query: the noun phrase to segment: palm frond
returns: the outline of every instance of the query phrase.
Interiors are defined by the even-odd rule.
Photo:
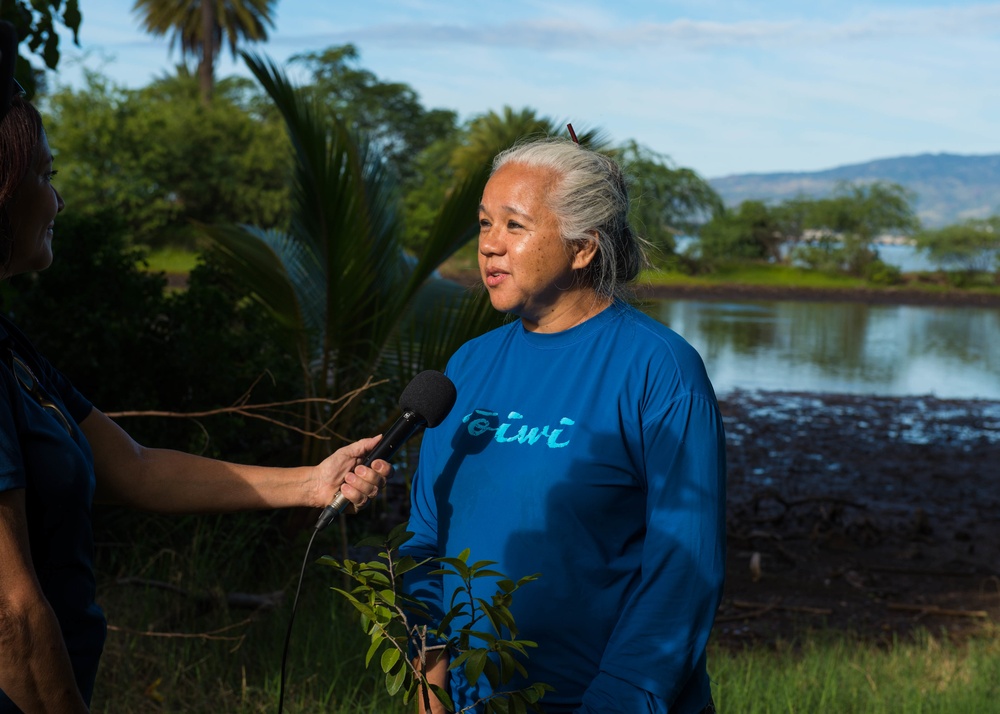
[[[485,291],[465,288],[448,281],[440,280],[428,283],[416,296],[414,308],[408,314],[387,349],[385,361],[394,371],[399,384],[404,385],[423,369],[443,370],[449,358],[462,344],[502,324],[508,318],[493,308]]]
[[[314,308],[304,297],[302,286],[312,282],[309,276],[309,258],[307,254],[298,255],[294,244],[283,240],[281,236],[254,228],[225,225],[208,226],[200,225],[201,232],[209,239],[221,265],[239,280],[250,293],[251,298],[268,311],[285,330],[289,340],[288,351],[298,354],[302,364],[307,364],[315,348],[315,337],[317,333],[317,321]]]

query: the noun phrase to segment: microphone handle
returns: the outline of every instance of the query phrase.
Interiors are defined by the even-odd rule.
[[[364,461],[362,465],[369,466],[377,459],[388,461],[398,450],[419,428],[425,424],[425,420],[414,411],[407,409],[400,416]],[[322,510],[314,530],[320,530],[324,528],[351,503],[339,490],[331,503]]]

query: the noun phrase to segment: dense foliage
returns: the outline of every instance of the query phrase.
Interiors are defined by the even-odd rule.
[[[996,270],[1000,272],[1000,216],[995,216],[989,219],[972,219],[963,223],[932,231],[922,231],[915,236],[917,246],[927,254],[929,258],[940,266],[954,269],[964,274],[965,279],[973,278],[975,274]]]
[[[72,33],[74,43],[78,41],[78,34],[81,22],[81,14],[78,0],[3,0],[0,4],[0,19],[11,23],[20,41],[15,67],[15,76],[30,97],[35,96],[38,80],[44,76],[39,68],[31,63],[26,54],[34,54],[42,60],[46,68],[53,70],[57,68],[61,55],[59,47],[60,39],[57,26],[61,24]]]
[[[247,222],[269,229],[287,222],[289,207],[290,146],[278,118],[261,100],[255,85],[246,79],[230,79],[219,83],[215,100],[208,108],[200,103],[195,79],[185,75],[163,78],[138,91],[114,87],[103,77],[90,73],[85,89],[60,89],[43,104],[47,131],[59,170],[58,185],[69,209],[78,214],[99,214],[112,206],[123,221],[130,241],[135,244],[196,246],[196,236],[190,222]]]
[[[105,412],[153,410],[183,412],[203,411],[233,404],[263,376],[251,395],[256,402],[300,396],[294,357],[282,351],[275,336],[277,325],[234,291],[232,282],[214,263],[204,263],[192,272],[186,291],[165,291],[166,277],[143,270],[141,250],[128,246],[123,227],[110,210],[98,215],[76,215],[68,211],[59,218],[54,245],[56,259],[48,271],[14,277],[7,288],[3,307],[41,350],[94,403]],[[254,462],[297,464],[297,441],[286,430],[257,420],[221,416],[196,420],[156,417],[123,418],[122,423],[138,440],[150,446],[177,448]]]
[[[793,262],[811,269],[868,278],[874,282],[891,283],[899,279],[898,271],[880,261],[875,240],[885,234],[905,236],[913,233],[920,225],[913,211],[913,196],[901,186],[879,182],[858,185],[842,183],[831,197],[816,199],[798,197],[773,206],[760,201],[745,201],[736,208],[723,211],[704,226],[696,250],[704,268],[722,262],[764,260],[771,262]]]

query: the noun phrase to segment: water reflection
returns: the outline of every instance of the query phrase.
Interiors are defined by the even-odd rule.
[[[791,302],[786,301],[722,302],[687,300],[671,300],[648,303],[644,310],[685,337],[702,355],[719,394],[738,389],[782,390],[893,395],[933,395],[938,397],[1000,399],[1000,355],[994,346],[1000,345],[1000,310],[964,307],[880,306],[851,303]]]

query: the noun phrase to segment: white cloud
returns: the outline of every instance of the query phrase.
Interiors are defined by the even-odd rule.
[[[457,23],[413,21],[370,24],[337,29],[328,34],[289,35],[275,39],[281,43],[327,41],[420,46],[441,44],[525,48],[543,50],[574,49],[585,51],[650,47],[676,47],[702,51],[736,47],[756,48],[836,46],[848,43],[889,40],[898,38],[963,37],[994,37],[1000,33],[1000,4],[961,7],[903,8],[870,12],[863,16],[837,21],[813,19],[716,21],[681,18],[665,22],[599,24],[598,17],[587,23],[580,22],[579,14],[569,19],[562,11],[559,18],[529,17],[514,21]]]

